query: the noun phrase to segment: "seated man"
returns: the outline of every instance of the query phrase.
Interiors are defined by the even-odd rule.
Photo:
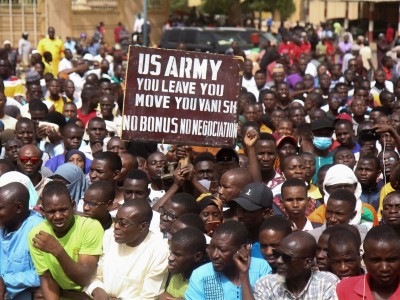
[[[236,214],[238,221],[245,225],[249,235],[249,242],[253,244],[251,254],[252,257],[263,258],[258,241],[259,235],[259,229],[264,219],[273,214],[272,205],[273,198],[271,190],[263,183],[251,183],[245,186],[241,192],[239,197],[232,200],[236,203]]]
[[[272,273],[276,273],[276,260],[273,254],[273,250],[279,247],[282,240],[288,235],[293,232],[292,231],[291,225],[287,219],[281,216],[273,216],[266,218],[260,227],[259,239],[260,247],[261,252],[264,258],[269,264],[272,268]]]
[[[242,168],[234,168],[225,172],[221,177],[219,181],[219,188],[218,193],[219,199],[223,202],[225,206],[229,207],[232,203],[230,202],[235,198],[239,196],[240,192],[244,187],[246,185],[252,182],[252,176],[248,169]],[[229,209],[224,211],[224,218],[229,219],[233,218],[235,214],[235,210]]]
[[[351,191],[344,189],[340,189],[333,191],[329,198],[326,206],[325,221],[324,225],[316,229],[309,231],[310,234],[314,236],[317,241],[324,230],[339,224],[348,224],[356,226],[360,234],[362,240],[363,240],[369,228],[366,226],[353,221],[357,216],[356,205],[357,201],[354,195]]]
[[[129,171],[125,177],[122,188],[123,192],[124,201],[133,200],[147,200],[151,205],[151,201],[149,198],[150,192],[149,185],[149,181],[146,173],[141,170],[137,169],[132,169],[134,170]]]
[[[109,210],[112,206],[115,195],[114,185],[109,181],[101,180],[93,183],[88,187],[84,194],[83,201],[83,212],[84,216],[94,219],[100,222],[104,230],[108,229],[112,226],[113,222]]]
[[[114,217],[116,213],[116,209],[124,202],[123,195],[121,188],[117,186],[117,181],[122,168],[122,162],[120,157],[118,154],[111,152],[100,152],[96,154],[95,153],[93,161],[90,167],[89,175],[91,183],[101,180],[105,180],[110,182],[113,184],[115,192],[115,196],[111,210],[111,215]]]
[[[168,297],[183,298],[189,283],[189,279],[194,269],[195,269],[201,265],[206,255],[206,241],[203,233],[197,229],[192,227],[188,227],[178,231],[172,235],[170,242],[170,255],[168,258],[168,267],[169,271],[172,275],[165,293],[160,296],[159,300],[164,300],[171,299]]]
[[[29,288],[38,287],[40,284],[39,278],[33,265],[31,256],[29,255],[28,238],[29,231],[34,227],[43,221],[40,215],[34,212],[29,210],[29,193],[26,187],[22,184],[18,182],[12,182],[0,188],[0,205],[1,209],[0,220],[0,249],[0,260],[2,263],[0,265],[0,299],[6,299],[4,294],[8,294],[10,298],[19,300],[32,299],[32,292]]]
[[[268,275],[258,280],[254,288],[254,298],[258,300],[271,299],[336,299],[336,293],[335,289],[336,283],[340,280],[334,275],[327,272],[312,271],[312,267],[316,252],[316,240],[307,232],[298,231],[290,234],[283,239],[279,248],[273,252],[277,260],[277,274]],[[285,280],[282,282],[282,276]]]
[[[362,192],[362,188],[353,171],[353,170],[346,166],[341,164],[337,164],[329,168],[327,172],[323,183],[324,201],[325,205],[319,206],[312,214],[308,216],[308,219],[313,222],[324,223],[325,217],[326,205],[328,202],[329,197],[332,192],[338,189],[348,189],[356,198],[356,214],[351,220],[351,225],[357,225],[362,224],[369,228],[378,225],[378,221],[375,209],[370,205],[361,201],[360,197]]]
[[[362,274],[361,261],[360,251],[361,241],[360,237],[355,236],[355,234],[344,227],[334,226],[335,230],[330,234],[328,242],[328,246],[327,250],[330,272],[338,276],[341,281],[344,278],[357,276]]]
[[[69,192],[64,184],[57,182],[49,182],[43,190],[42,195],[42,212],[46,220],[31,230],[29,234],[29,247],[33,262],[40,279],[43,294],[46,299],[57,299],[66,292],[80,292],[90,281],[91,276],[95,274],[99,256],[102,254],[102,239],[104,232],[99,222],[95,220],[74,215],[75,206],[75,202],[71,200]]]
[[[362,275],[350,278],[344,279],[337,285],[337,294],[339,299],[344,300],[349,299],[353,300],[360,299],[400,299],[400,280],[399,276],[400,268],[400,241],[395,231],[387,225],[382,225],[371,229],[368,233],[364,241],[364,251],[363,258],[367,271],[367,275]]]
[[[248,269],[248,273],[241,272],[241,268],[238,262],[238,252],[246,250],[249,251],[249,247],[246,246],[248,235],[247,231],[244,225],[236,221],[227,221],[215,229],[209,248],[209,254],[211,262],[204,265],[195,270],[190,278],[189,286],[185,294],[185,299],[190,300],[195,300],[202,299],[206,300],[225,299],[241,299],[240,290],[245,285],[249,285],[249,289],[254,286],[256,280],[265,275],[271,273],[271,268],[266,261],[256,258],[250,259],[249,254],[245,257]]]
[[[81,128],[74,123],[69,122],[62,128],[63,140],[63,153],[55,156],[51,158],[46,162],[45,166],[49,168],[51,171],[55,172],[59,166],[65,163],[65,155],[68,151],[81,149],[82,145],[85,145],[85,142],[82,141],[82,139],[84,132]],[[92,160],[85,157],[85,168],[84,172],[85,174],[89,173],[90,167]]]
[[[159,211],[160,217],[160,221],[159,230],[163,234],[164,238],[166,238],[174,221],[182,215],[189,213],[193,213],[198,214],[199,212],[198,206],[193,196],[187,193],[178,193],[174,195],[173,194],[172,198],[167,201],[165,205],[160,207]]]
[[[92,296],[96,299],[110,299],[107,297],[113,297],[121,299],[155,299],[161,294],[164,289],[167,277],[167,266],[168,250],[162,238],[149,230],[149,225],[152,218],[152,210],[149,204],[145,201],[126,201],[118,210],[115,222],[115,227],[106,231],[103,240],[103,255],[100,259],[96,276],[91,282],[85,290],[87,294]]]
[[[27,176],[28,176],[34,186],[37,193],[40,196],[43,189],[48,182],[52,181],[51,179],[46,177],[41,174],[42,162],[42,151],[36,146],[32,144],[27,144],[22,147],[19,151],[18,159],[17,164],[18,171]]]

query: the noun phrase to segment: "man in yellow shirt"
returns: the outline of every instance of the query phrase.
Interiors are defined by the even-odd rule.
[[[60,61],[64,56],[64,44],[62,40],[56,37],[55,36],[55,31],[54,27],[49,27],[48,30],[48,37],[46,37],[40,40],[37,46],[37,49],[42,56],[43,56],[44,52],[47,51],[51,53],[53,58],[52,63],[52,72],[54,76],[57,76],[58,72],[58,65]]]
[[[91,277],[95,274],[99,257],[102,253],[102,239],[104,231],[100,223],[96,220],[74,215],[75,205],[65,185],[58,182],[50,182],[44,188],[42,194],[42,206],[41,210],[45,217],[44,221],[32,229],[29,234],[29,249],[34,265],[39,276],[43,294],[45,299],[57,299],[66,293],[79,293],[83,287],[90,283]],[[69,297],[75,299],[77,297]]]

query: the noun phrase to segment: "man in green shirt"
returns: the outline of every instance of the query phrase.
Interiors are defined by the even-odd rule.
[[[206,241],[203,233],[196,228],[188,227],[178,231],[172,235],[170,242],[170,255],[168,259],[168,268],[172,276],[167,287],[166,292],[160,295],[160,300],[170,299],[171,296],[175,298],[184,298],[184,295],[189,283],[191,272],[202,264],[206,255]]]
[[[32,259],[38,274],[39,274],[42,291],[45,299],[58,299],[66,291],[71,291],[80,292],[84,286],[90,282],[91,277],[95,274],[99,257],[102,253],[102,239],[104,232],[102,227],[98,221],[87,218],[74,215],[75,202],[71,200],[70,194],[64,184],[56,182],[50,182],[44,188],[42,194],[42,206],[41,210],[45,217],[45,221],[33,228],[29,234],[29,247]]]

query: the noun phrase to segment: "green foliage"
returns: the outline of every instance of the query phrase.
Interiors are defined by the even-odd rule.
[[[219,14],[223,14],[227,15],[229,11],[229,10],[234,3],[238,1],[239,0],[205,0],[205,1],[202,8],[205,13],[209,13],[211,15]]]
[[[296,8],[294,3],[293,0],[279,0],[275,1],[275,9],[276,9],[280,12],[281,20],[284,21],[286,20],[295,12]]]
[[[273,10],[275,2],[275,0],[248,0],[243,3],[248,9],[256,11],[269,11]]]
[[[188,6],[188,0],[170,0],[170,10],[172,14],[178,11],[181,12],[189,12],[190,10],[190,8]]]

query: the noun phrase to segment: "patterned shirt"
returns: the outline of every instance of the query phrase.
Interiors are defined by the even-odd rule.
[[[285,284],[281,282],[281,276],[277,274],[265,276],[257,281],[254,288],[254,294],[255,300],[273,299],[286,300],[337,300],[336,289],[336,285],[339,281],[338,277],[328,272],[321,272],[317,271],[312,273],[308,283],[298,297],[294,296],[287,288]]]

